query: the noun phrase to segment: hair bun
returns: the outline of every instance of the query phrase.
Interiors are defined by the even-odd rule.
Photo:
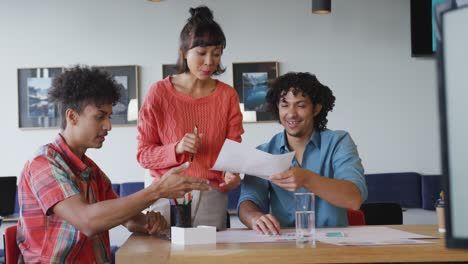
[[[188,20],[194,20],[210,22],[213,21],[213,14],[211,10],[206,6],[199,6],[195,8],[190,8],[189,11],[191,15],[191,18]]]

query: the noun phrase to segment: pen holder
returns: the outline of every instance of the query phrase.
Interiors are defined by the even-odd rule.
[[[192,227],[191,218],[191,200],[188,204],[184,205],[183,204],[179,205],[171,205],[170,207],[171,221],[171,226],[182,227]]]

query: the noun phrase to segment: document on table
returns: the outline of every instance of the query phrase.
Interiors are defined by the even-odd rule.
[[[393,244],[425,244],[432,242],[420,239],[432,239],[436,237],[421,235],[381,226],[358,226],[354,227],[334,228],[316,228],[316,240],[322,242],[342,246],[352,246],[350,245],[363,246],[386,245]],[[217,232],[217,243],[248,243],[271,242],[282,242],[295,241],[295,235],[294,230],[286,230],[282,235],[261,235],[252,230],[226,230]]]
[[[291,165],[292,160],[296,152],[291,152],[284,154],[279,154],[275,155],[268,153],[262,151],[228,139],[226,139],[215,163],[212,170],[225,171],[248,174],[262,178],[267,178],[273,175],[287,170]]]
[[[280,242],[295,241],[295,233],[287,232],[283,234],[279,235],[266,235],[258,234],[253,230],[225,230],[217,232],[217,237],[216,239],[217,243],[247,243],[270,242]]]
[[[401,244],[426,244],[431,242],[419,239],[426,239],[439,238],[435,237],[417,234],[382,226],[352,226],[354,227],[332,228],[319,228],[317,234],[316,239],[320,242],[343,246],[350,245],[367,246],[378,245]],[[342,234],[340,235],[334,235],[336,234]]]

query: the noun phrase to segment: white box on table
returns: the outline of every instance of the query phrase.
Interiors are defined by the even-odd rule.
[[[216,243],[216,227],[210,226],[200,226],[196,227],[189,228],[175,227],[171,227],[171,243],[176,244],[186,245],[195,244],[207,244]]]

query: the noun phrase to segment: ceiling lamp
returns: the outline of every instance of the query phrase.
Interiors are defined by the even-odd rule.
[[[312,13],[317,14],[327,14],[331,12],[331,0],[312,0]]]

